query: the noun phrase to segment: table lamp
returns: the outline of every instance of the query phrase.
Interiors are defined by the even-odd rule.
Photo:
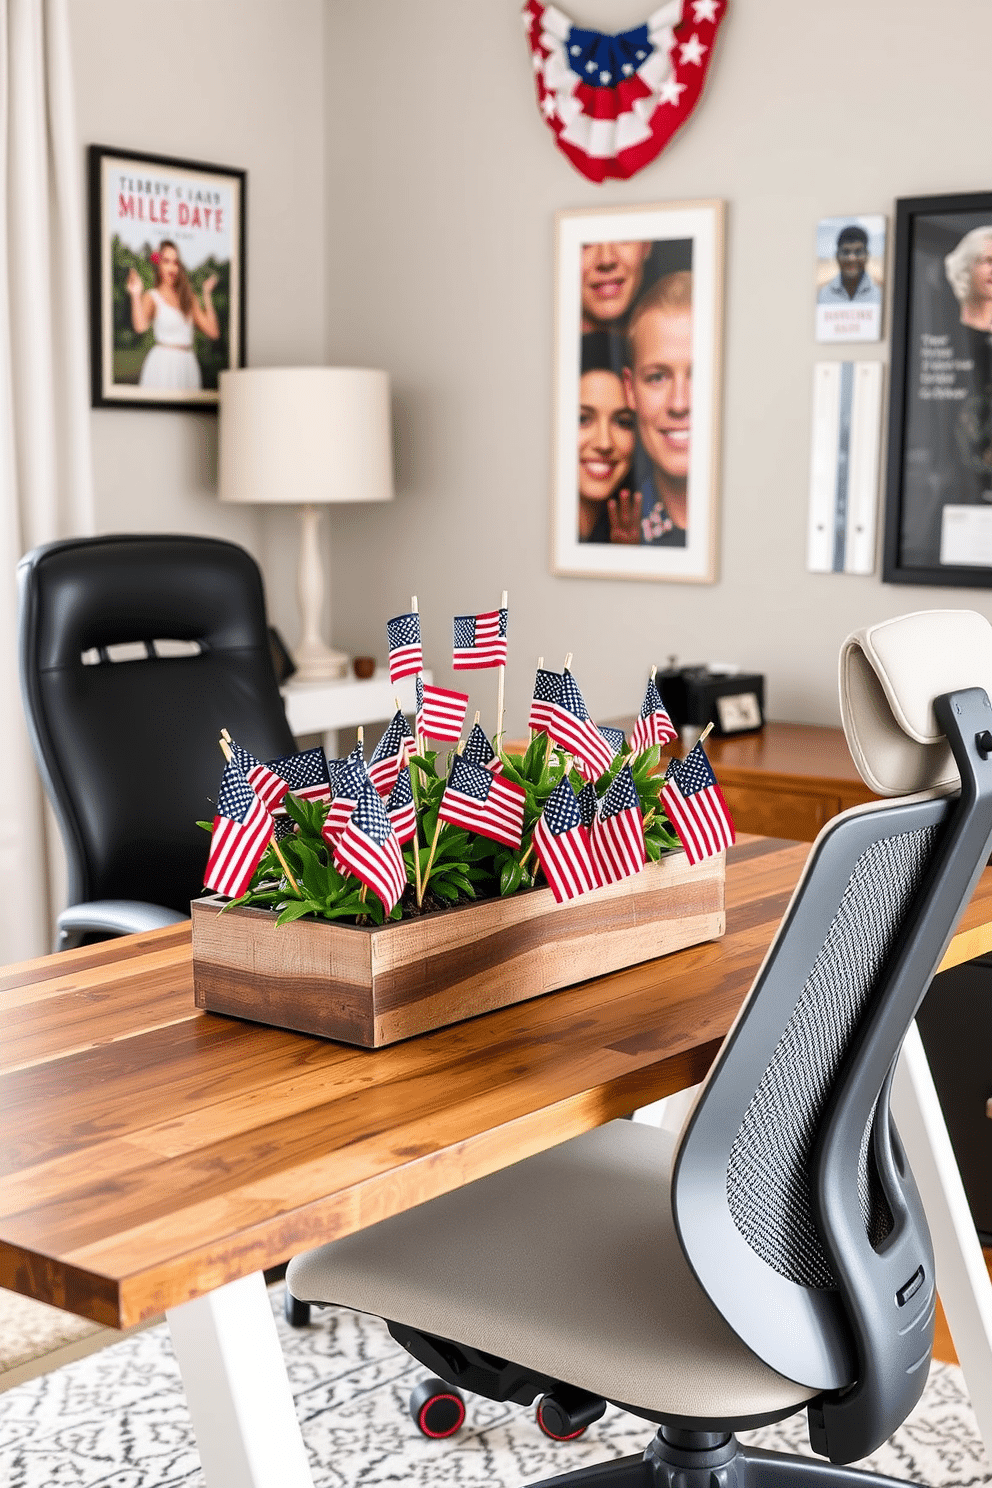
[[[321,682],[347,675],[348,657],[326,645],[319,630],[326,584],[318,541],[321,507],[333,503],[390,501],[393,495],[388,375],[383,371],[357,368],[309,367],[228,370],[220,373],[219,495],[223,502],[300,505],[302,524],[298,579],[303,634],[294,655],[299,682]]]

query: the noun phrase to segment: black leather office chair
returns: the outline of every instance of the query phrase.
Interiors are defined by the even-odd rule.
[[[190,899],[200,893],[210,838],[194,823],[211,817],[223,763],[217,744],[222,725],[261,759],[285,755],[295,749],[271,663],[260,572],[251,555],[233,544],[209,538],[162,535],[127,535],[60,541],[35,549],[19,565],[21,683],[25,712],[42,780],[57,816],[68,859],[69,907],[59,918],[58,948],[112,935],[150,929],[188,916]]]
[[[903,1038],[988,856],[992,837],[992,627],[968,611],[904,617],[851,638],[844,652],[842,712],[854,755],[873,788],[901,798],[844,812],[821,833],[768,957],[679,1137],[620,1120],[293,1260],[287,1281],[302,1300],[340,1303],[387,1318],[392,1336],[447,1383],[524,1404],[540,1393],[560,1435],[594,1420],[611,1400],[660,1427],[644,1455],[564,1475],[553,1482],[584,1488],[714,1488],[811,1480],[837,1488],[888,1481],[838,1467],[874,1451],[903,1421],[924,1389],[932,1346],[935,1303],[933,1254],[921,1201],[888,1109],[890,1085]],[[806,1409],[812,1448],[831,1463],[742,1448],[734,1434]]]

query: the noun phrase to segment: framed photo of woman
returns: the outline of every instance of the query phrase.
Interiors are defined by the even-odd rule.
[[[992,588],[992,192],[899,200],[896,204],[893,334],[883,576],[884,582]]]
[[[150,407],[174,410],[217,409],[219,372],[245,365],[245,214],[246,174],[243,170],[92,145],[89,150],[92,405],[96,407]]]
[[[718,468],[723,279],[723,202],[701,201],[628,208],[559,212],[556,221],[556,359],[552,509],[552,572],[562,575],[707,583],[716,578]]]

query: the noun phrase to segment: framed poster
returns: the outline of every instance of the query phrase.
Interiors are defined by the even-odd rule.
[[[718,468],[722,318],[723,204],[717,200],[629,208],[563,212],[556,217],[556,358],[552,511],[552,572],[563,575],[713,583],[716,573],[716,500]]]
[[[992,193],[904,199],[897,202],[891,387],[883,578],[888,583],[992,587]]]
[[[245,364],[245,171],[93,145],[89,149],[92,406],[217,409],[219,372]]]

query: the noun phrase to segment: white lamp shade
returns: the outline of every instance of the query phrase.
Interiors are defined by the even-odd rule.
[[[392,457],[388,375],[380,370],[349,368],[311,367],[228,370],[220,374],[219,499],[241,503],[317,505],[344,502],[384,502],[393,498]]]

